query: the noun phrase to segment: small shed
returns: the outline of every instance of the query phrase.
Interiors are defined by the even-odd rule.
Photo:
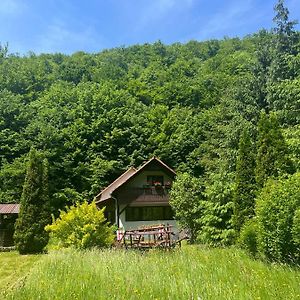
[[[14,242],[13,241],[14,228],[16,220],[18,216],[20,206],[19,204],[11,203],[0,204],[0,247],[8,247],[13,246]]]

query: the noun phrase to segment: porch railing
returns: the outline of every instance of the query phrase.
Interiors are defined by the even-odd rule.
[[[133,187],[124,189],[119,193],[118,198],[130,202],[134,201],[139,202],[168,202],[169,196],[169,189],[162,186],[157,187],[151,186],[149,187]]]

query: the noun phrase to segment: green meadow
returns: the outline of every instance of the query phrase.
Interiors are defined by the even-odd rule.
[[[300,299],[300,269],[283,265],[266,263],[249,258],[244,252],[236,249],[213,249],[196,246],[186,246],[182,248],[167,252],[160,251],[140,252],[115,250],[99,250],[81,251],[69,250],[52,252],[39,258],[35,256],[20,256],[15,253],[1,253],[1,271],[0,282],[6,287],[6,291],[3,295],[3,299],[41,299],[45,300],[94,299],[219,299]],[[6,269],[2,269],[3,264]]]
[[[34,264],[36,262],[40,259],[41,255],[20,255],[16,252],[0,252],[0,299],[2,299],[1,296],[4,293],[9,291],[15,289],[17,285],[24,282],[24,278],[28,275]]]

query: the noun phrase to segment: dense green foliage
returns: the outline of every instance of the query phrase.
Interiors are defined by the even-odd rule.
[[[255,161],[254,146],[250,136],[246,130],[244,130],[240,138],[236,166],[236,174],[234,194],[233,200],[234,204],[234,214],[233,216],[234,226],[237,231],[239,231],[247,219],[248,219],[254,216],[256,186],[255,173]]]
[[[252,218],[252,219],[247,220],[241,229],[240,234],[238,240],[238,245],[242,248],[246,250],[254,257],[258,254],[258,235],[259,235],[258,231],[258,227],[256,219]]]
[[[142,253],[131,251],[104,250],[55,252],[43,257],[33,268],[28,276],[14,289],[7,292],[5,299],[21,300],[34,299],[52,300],[87,299],[91,300],[122,299],[167,299],[187,299],[220,300],[236,299],[293,300],[299,298],[300,288],[300,271],[283,265],[267,265],[263,262],[251,260],[241,251],[234,249],[212,249],[188,246],[176,251],[167,252],[161,251],[153,251],[146,253]]]
[[[295,174],[286,179],[278,180],[270,180],[261,193],[257,200],[256,219],[258,230],[258,237],[260,252],[270,259],[284,262],[292,261],[300,263],[299,230],[299,218],[300,196],[300,173],[295,173]]]
[[[293,222],[292,233],[293,242],[296,248],[297,250],[298,248],[298,253],[296,254],[299,260],[300,258],[300,238],[300,208],[297,208],[297,209],[294,214]]]
[[[175,213],[175,217],[178,221],[180,226],[185,229],[190,231],[191,240],[192,242],[196,239],[197,233],[199,230],[199,217],[203,212],[201,208],[201,188],[200,190],[201,183],[198,179],[192,176],[187,173],[183,173],[178,175],[176,180],[173,185],[170,196],[170,203]]]
[[[200,227],[197,237],[197,242],[208,244],[214,246],[223,246],[230,245],[233,243],[235,236],[235,232],[233,228],[232,219],[232,212],[233,208],[232,206],[232,202],[225,204],[213,203],[215,202],[209,201],[202,201],[203,207],[203,212],[199,219]]]
[[[104,214],[104,209],[98,210],[94,201],[90,205],[86,201],[81,204],[78,203],[76,206],[72,206],[65,211],[61,211],[59,217],[51,225],[47,225],[45,229],[49,233],[52,240],[52,244],[60,248],[71,247],[82,249],[97,247],[103,247],[110,246],[114,239],[114,228],[107,223]]]
[[[268,116],[264,113],[262,113],[258,125],[257,157],[256,158],[256,180],[258,187],[263,187],[268,178],[276,178],[285,174],[292,173],[293,171],[293,167],[292,163],[289,159],[287,146],[278,124],[276,116],[272,113]]]
[[[51,221],[51,214],[48,191],[48,163],[33,147],[29,154],[29,159],[27,171],[20,204],[20,212],[16,223],[14,236],[17,249],[22,254],[42,252],[48,241],[48,235],[43,228]]]

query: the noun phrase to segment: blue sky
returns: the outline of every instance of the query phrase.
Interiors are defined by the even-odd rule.
[[[255,32],[262,28],[271,29],[275,0],[138,0],[0,0],[0,40],[2,44],[8,42],[10,52],[17,52],[25,55],[29,50],[38,53],[49,53],[60,52],[70,54],[77,51],[98,52],[107,48],[136,44],[151,43],[160,39],[164,43],[170,44],[176,42],[186,42],[192,39],[197,40],[204,40],[215,38],[242,36]],[[285,0],[290,12],[291,19],[300,19],[300,0]]]

